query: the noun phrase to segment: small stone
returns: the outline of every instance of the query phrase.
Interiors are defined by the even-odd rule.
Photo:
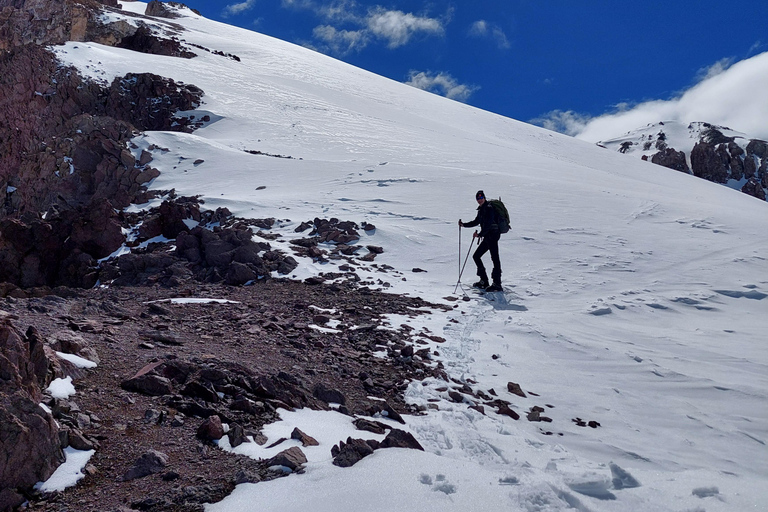
[[[512,382],[508,382],[507,387],[509,392],[523,398],[526,398],[527,396],[523,390],[521,388],[519,384]]]

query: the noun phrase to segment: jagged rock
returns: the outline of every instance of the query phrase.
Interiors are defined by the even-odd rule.
[[[681,172],[690,173],[690,170],[686,160],[686,154],[682,151],[677,151],[673,148],[668,147],[663,150],[653,155],[651,159],[652,163],[676,170]]]
[[[374,449],[364,439],[355,439],[348,437],[346,442],[340,442],[339,445],[332,448],[333,464],[340,467],[351,467],[365,457],[373,453]]]
[[[250,440],[248,439],[242,426],[236,423],[230,424],[230,428],[227,434],[230,444],[233,447],[239,446],[241,444],[250,442]]]
[[[291,434],[291,439],[293,439],[301,441],[304,447],[309,446],[318,446],[319,442],[296,427]]]
[[[692,171],[695,176],[719,183],[725,183],[729,177],[729,171],[730,157],[725,150],[718,150],[718,148],[706,142],[698,142],[694,147],[691,153],[691,165]]]
[[[406,448],[424,451],[424,449],[411,433],[398,429],[393,429],[392,428],[380,445],[381,448]]]
[[[122,475],[121,480],[128,481],[148,476],[157,473],[162,472],[168,463],[168,455],[155,450],[148,450]]]
[[[526,398],[527,396],[520,386],[519,384],[512,382],[508,382],[507,387],[508,391],[513,394],[514,394],[523,398]]]
[[[295,471],[299,469],[307,462],[307,458],[301,449],[297,447],[292,447],[281,452],[266,461],[268,466],[283,466],[288,468],[292,471]]]
[[[742,192],[762,200],[766,200],[766,195],[765,188],[754,178],[750,178],[745,185],[741,188]]]
[[[57,426],[53,418],[38,405],[42,398],[42,387],[47,385],[48,367],[42,341],[33,329],[29,331],[27,336],[22,335],[10,322],[8,318],[0,319],[0,408],[0,460],[4,461],[0,466],[0,489],[8,490],[0,495],[0,509],[9,508],[23,491],[29,490],[36,482],[46,480],[64,459]]]

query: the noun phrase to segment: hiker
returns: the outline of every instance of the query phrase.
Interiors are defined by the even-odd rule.
[[[491,292],[502,290],[501,283],[501,269],[498,245],[501,233],[499,225],[499,217],[496,211],[487,200],[484,191],[480,190],[475,194],[478,205],[476,218],[470,222],[464,223],[459,219],[459,226],[471,228],[479,225],[481,229],[479,233],[475,231],[472,238],[482,238],[481,242],[472,256],[477,266],[477,274],[480,280],[472,286]],[[489,286],[487,273],[481,258],[487,251],[490,251],[493,267],[491,275],[493,283]]]

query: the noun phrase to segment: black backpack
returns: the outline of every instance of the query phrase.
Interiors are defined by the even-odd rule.
[[[503,234],[508,232],[510,228],[510,219],[508,211],[503,203],[500,198],[498,199],[493,199],[489,200],[490,205],[493,207],[497,215],[498,221],[499,231]]]

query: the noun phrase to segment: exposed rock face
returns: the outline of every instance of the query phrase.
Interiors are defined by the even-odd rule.
[[[116,0],[66,0],[58,3],[39,0],[0,0],[0,51],[0,80],[0,189],[5,195],[0,215],[0,253],[2,257],[0,280],[21,287],[55,286],[90,287],[96,282],[95,260],[113,253],[124,241],[119,217],[113,212],[135,202],[146,202],[145,185],[159,174],[144,157],[136,159],[127,144],[141,130],[193,131],[188,118],[175,118],[176,111],[195,109],[204,93],[200,89],[152,74],[131,74],[115,79],[109,87],[82,79],[75,69],[59,67],[53,55],[41,45],[88,40],[147,52],[179,56],[195,55],[181,50],[179,42],[156,37],[139,19],[138,28],[122,21],[105,25],[97,19],[101,8],[117,8]]]
[[[176,9],[181,8],[186,8],[187,6],[183,4],[175,2],[168,2],[164,3],[157,0],[151,0],[147,6],[145,13],[148,16],[167,18],[178,18],[179,15]],[[199,15],[200,13],[194,9],[189,9]]]
[[[685,153],[681,151],[677,151],[673,148],[667,148],[652,156],[651,161],[652,163],[663,166],[686,173],[691,173],[687,163]]]
[[[691,153],[691,161],[693,172],[695,176],[719,183],[726,183],[729,177],[730,157],[727,152],[712,145],[706,142],[699,142],[694,147]]]
[[[46,480],[64,459],[61,449],[57,427],[52,416],[39,406],[42,396],[42,387],[47,385],[48,362],[41,339],[33,329],[23,336],[6,317],[0,317],[0,426],[0,460],[4,461],[0,466],[0,510],[9,510],[25,501],[22,493],[29,490],[36,482]]]

